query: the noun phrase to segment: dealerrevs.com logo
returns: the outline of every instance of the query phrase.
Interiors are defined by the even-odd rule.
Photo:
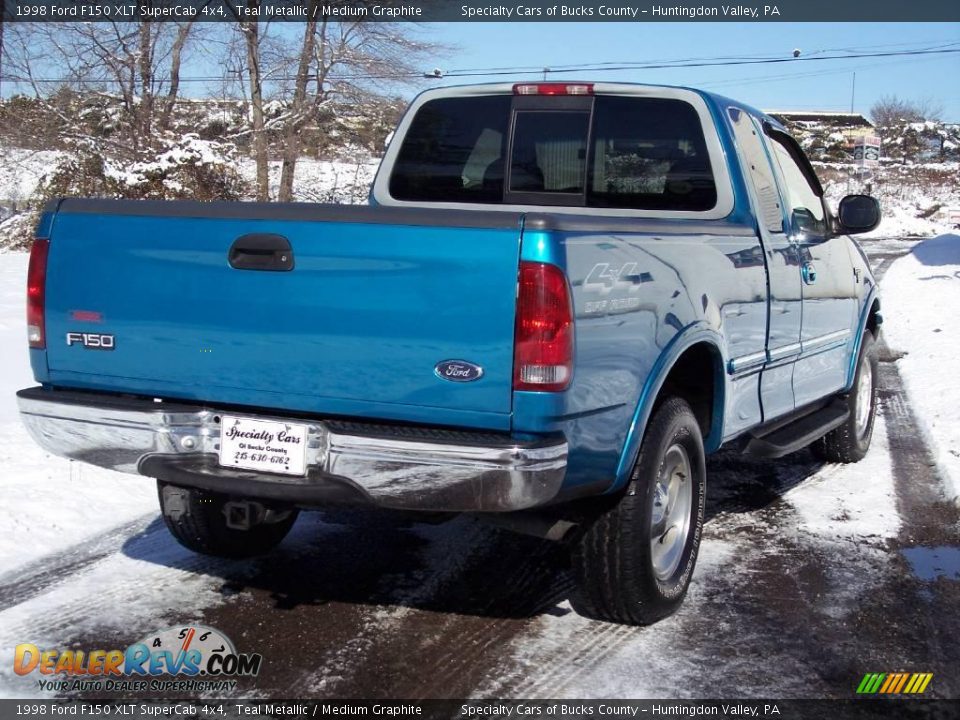
[[[237,686],[237,677],[254,677],[259,673],[263,658],[258,653],[238,653],[230,639],[216,629],[203,626],[183,626],[168,628],[147,636],[123,650],[106,650],[42,649],[33,644],[23,643],[15,646],[14,671],[19,675],[39,674],[38,683],[40,689],[57,692],[154,692],[231,691]]]

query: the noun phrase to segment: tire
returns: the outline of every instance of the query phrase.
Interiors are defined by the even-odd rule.
[[[657,407],[649,423],[626,493],[599,515],[577,540],[573,550],[572,563],[578,586],[570,602],[579,614],[600,620],[633,625],[651,624],[671,614],[680,606],[687,591],[697,558],[704,516],[705,488],[705,462],[702,435],[696,418],[687,402],[672,396]]]
[[[860,461],[868,452],[872,438],[877,406],[878,353],[874,337],[869,330],[865,330],[853,386],[846,399],[850,412],[846,422],[811,445],[811,449],[817,458],[830,462],[851,463]]]
[[[167,527],[175,539],[186,548],[201,554],[229,558],[245,558],[265,553],[281,542],[291,529],[298,515],[298,511],[294,509],[276,509],[257,504],[256,521],[247,529],[238,529],[228,526],[224,510],[228,502],[241,499],[197,489],[185,488],[158,481],[158,492],[162,514]]]

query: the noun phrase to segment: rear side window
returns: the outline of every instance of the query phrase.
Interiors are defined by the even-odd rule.
[[[691,104],[675,99],[599,96],[582,106],[561,108],[556,101],[545,97],[540,103],[517,105],[510,96],[437,99],[421,106],[403,141],[390,180],[390,194],[397,200],[440,202],[511,203],[631,209],[705,211],[717,206],[717,191],[699,115]]]

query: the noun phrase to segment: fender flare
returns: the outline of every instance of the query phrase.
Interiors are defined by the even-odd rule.
[[[701,321],[687,327],[673,337],[657,358],[646,378],[622,449],[614,483],[604,492],[609,493],[617,492],[626,486],[639,452],[641,442],[655,402],[668,375],[684,352],[696,344],[706,343],[712,346],[720,360],[720,367],[715,370],[715,391],[710,434],[705,438],[705,449],[709,454],[720,446],[723,435],[723,409],[725,405],[726,377],[723,369],[726,363],[721,335]]]
[[[869,319],[874,303],[879,301],[879,290],[877,286],[874,286],[866,298],[861,311],[854,343],[853,349],[850,357],[846,381],[844,387],[844,392],[849,392],[853,384],[856,372],[863,336],[866,330]]]

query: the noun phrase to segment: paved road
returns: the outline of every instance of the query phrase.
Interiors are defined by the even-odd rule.
[[[890,352],[884,351],[880,413],[872,454],[859,466],[822,465],[805,451],[775,463],[750,461],[726,451],[710,459],[707,519],[702,558],[688,599],[679,614],[650,628],[631,628],[579,619],[565,602],[572,585],[563,547],[497,530],[462,517],[439,525],[413,524],[400,515],[344,510],[303,515],[290,539],[268,558],[238,563],[201,558],[178,548],[156,516],[148,516],[0,580],[0,636],[88,648],[121,647],[159,627],[197,621],[221,629],[244,651],[262,652],[266,661],[258,681],[239,685],[238,694],[377,698],[619,696],[695,697],[738,696],[848,697],[864,673],[909,670],[935,673],[928,695],[960,698],[960,582],[923,575],[933,547],[958,545],[958,508],[943,501],[932,455],[914,431],[915,422]],[[905,249],[902,243],[876,242],[867,247],[881,272]],[[9,693],[34,690],[33,682],[0,671],[0,685]]]

